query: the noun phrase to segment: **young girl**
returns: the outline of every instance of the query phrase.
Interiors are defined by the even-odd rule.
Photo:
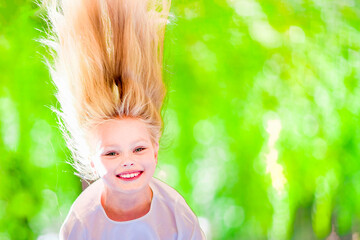
[[[53,80],[58,89],[57,95],[61,108],[58,112],[63,124],[63,132],[74,159],[73,165],[82,178],[95,181],[77,198],[60,230],[60,239],[181,239],[205,239],[196,217],[181,195],[169,186],[153,177],[156,166],[162,126],[160,112],[165,92],[162,76],[162,63],[163,39],[170,3],[163,0],[63,0],[59,2],[55,0],[46,3],[51,31],[45,43],[53,49],[55,63],[50,66]]]

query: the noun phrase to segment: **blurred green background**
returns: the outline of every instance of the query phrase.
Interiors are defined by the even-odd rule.
[[[322,0],[235,0],[179,1],[173,0],[170,22],[167,28],[165,48],[165,75],[168,87],[168,95],[164,113],[165,127],[156,177],[166,181],[181,193],[198,216],[201,224],[209,239],[300,239],[326,239],[332,228],[344,239],[356,239],[360,229],[360,132],[359,124],[360,98],[360,3],[355,0],[328,1]],[[58,230],[72,203],[81,191],[81,183],[65,161],[70,157],[56,124],[56,117],[49,107],[57,104],[48,71],[43,62],[46,51],[36,40],[45,35],[40,30],[45,27],[38,6],[31,1],[21,0],[1,0],[0,8],[0,239],[57,239]]]

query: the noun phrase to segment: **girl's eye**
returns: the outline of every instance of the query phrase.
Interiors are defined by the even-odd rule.
[[[146,149],[143,147],[139,147],[135,149],[134,152],[140,152]]]
[[[106,156],[115,156],[116,154],[116,152],[109,152],[104,155]]]

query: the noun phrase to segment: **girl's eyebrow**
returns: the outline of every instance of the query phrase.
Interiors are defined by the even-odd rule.
[[[130,147],[131,146],[141,143],[148,143],[148,140],[144,138],[140,138],[140,139],[135,140],[130,143]],[[108,144],[110,145],[105,145],[101,146],[101,148],[107,150],[109,148],[121,148],[119,144]]]
[[[143,142],[148,143],[148,140],[144,138],[139,138],[141,139],[138,139],[132,142],[131,145],[135,145],[135,144]]]
[[[119,148],[121,147],[117,144],[109,144],[111,145],[106,145],[102,146],[103,149],[108,148]]]

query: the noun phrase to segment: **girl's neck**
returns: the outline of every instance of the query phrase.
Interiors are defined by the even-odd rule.
[[[106,187],[106,184],[104,190],[101,196],[101,203],[107,215],[111,220],[116,221],[128,221],[136,219],[141,217],[145,215],[149,212],[151,204],[153,194],[151,189],[148,185],[144,190],[134,194],[127,194],[116,192]]]

